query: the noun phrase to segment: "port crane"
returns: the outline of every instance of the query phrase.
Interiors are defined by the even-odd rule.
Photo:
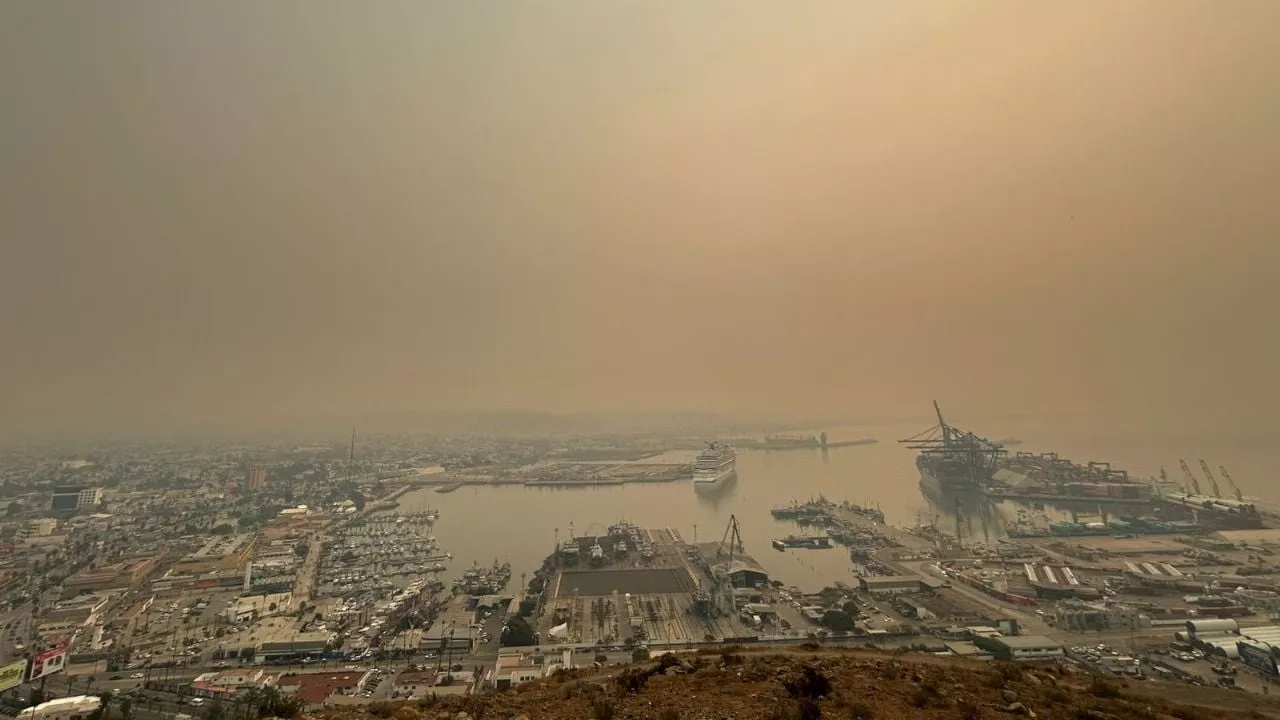
[[[1222,497],[1220,488],[1218,483],[1205,460],[1201,458],[1200,464],[1206,476],[1212,485],[1214,497],[1218,498]]]
[[[737,611],[732,579],[732,566],[736,553],[745,554],[745,548],[741,536],[740,527],[735,515],[731,514],[719,547],[717,552],[720,557],[726,558],[726,562],[718,572],[719,568],[712,570],[712,576],[716,583],[718,591],[723,592],[723,599],[732,614]]]
[[[1220,473],[1227,482],[1239,502],[1245,502],[1241,491],[1233,479],[1224,466],[1220,465],[1219,468]]]
[[[1181,459],[1180,458],[1179,463],[1186,477],[1189,482],[1194,494],[1198,496],[1202,494],[1199,482],[1195,475],[1192,472],[1185,460]]]
[[[726,555],[729,563],[733,563],[735,551],[738,553],[745,553],[745,549],[740,532],[740,527],[735,515],[731,514],[720,544],[719,553],[722,557]]]

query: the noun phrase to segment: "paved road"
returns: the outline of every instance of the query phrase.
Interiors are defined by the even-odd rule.
[[[290,610],[297,610],[304,603],[310,600],[314,588],[317,570],[322,548],[322,539],[320,534],[316,534],[310,539],[307,556],[297,572]]]

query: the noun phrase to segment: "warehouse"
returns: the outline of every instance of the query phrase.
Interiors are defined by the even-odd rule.
[[[880,595],[887,595],[903,593],[916,593],[922,590],[921,577],[912,575],[893,575],[889,576],[864,576],[859,578],[860,589],[871,594]]]

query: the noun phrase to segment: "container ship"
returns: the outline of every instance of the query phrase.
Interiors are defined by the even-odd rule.
[[[1090,462],[1082,465],[1052,453],[1019,452],[1011,456],[1004,444],[949,425],[935,402],[938,424],[924,432],[899,442],[919,451],[916,464],[921,476],[922,488],[928,493],[976,491],[998,499],[1025,500],[1076,500],[1096,502],[1145,503],[1153,498],[1153,487],[1151,483],[1131,478],[1126,471],[1113,468],[1106,462]]]
[[[711,484],[718,483],[736,474],[736,451],[731,447],[718,442],[710,442],[702,453],[698,455],[694,465],[693,478],[694,483],[706,483]]]
[[[991,485],[993,476],[1007,460],[1008,452],[998,443],[947,424],[938,405],[935,401],[934,406],[938,421],[937,425],[923,432],[899,442],[920,452],[915,461],[925,490],[935,492],[978,490]]]

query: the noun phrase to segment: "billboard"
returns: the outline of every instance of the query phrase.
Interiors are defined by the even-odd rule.
[[[32,659],[30,675],[28,679],[32,681],[51,674],[62,671],[65,667],[67,655],[66,646],[47,651],[36,656]]]
[[[1246,665],[1275,678],[1279,674],[1277,662],[1273,655],[1269,646],[1253,644],[1238,640],[1237,645],[1240,660]]]
[[[17,686],[25,681],[27,664],[27,659],[23,658],[14,661],[6,665],[0,666],[0,693]]]

